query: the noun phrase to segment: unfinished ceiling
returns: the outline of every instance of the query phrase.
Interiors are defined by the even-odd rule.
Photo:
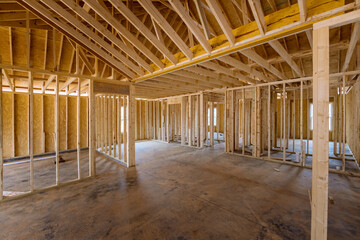
[[[312,25],[315,21],[354,9],[355,5],[354,1],[340,1],[321,0],[313,1],[254,0],[250,1],[240,0],[188,0],[154,1],[86,0],[82,1],[66,0],[61,1],[51,0],[1,1],[0,6],[0,28],[1,36],[7,36],[0,39],[2,63],[9,88],[26,89],[28,74],[23,71],[31,69],[34,75],[34,89],[40,90],[53,89],[54,70],[60,74],[61,90],[69,94],[76,90],[77,77],[112,83],[131,82],[135,83],[138,97],[153,98],[170,96],[212,89],[218,89],[273,81],[312,76]],[[354,69],[352,54],[359,35],[358,25],[347,25],[342,27],[332,29],[330,33],[331,44],[330,61],[331,74]],[[86,92],[88,88],[85,81],[81,91]],[[78,58],[76,53],[78,44]]]

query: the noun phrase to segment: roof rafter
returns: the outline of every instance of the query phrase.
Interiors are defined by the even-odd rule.
[[[193,58],[193,54],[189,48],[167,21],[162,15],[155,7],[150,0],[144,0],[139,2],[142,6],[153,18],[163,30],[176,45],[186,57],[190,60]]]
[[[200,30],[196,25],[193,20],[187,12],[182,4],[179,0],[169,0],[170,3],[178,14],[182,19],[189,29],[194,35],[199,42],[201,46],[205,49],[207,53],[211,53],[212,48],[211,47],[211,46],[203,34]]]
[[[116,9],[130,22],[131,22],[134,27],[138,29],[138,31],[142,33],[146,39],[148,39],[152,44],[154,46],[171,62],[175,65],[178,61],[173,55],[166,47],[163,43],[157,39],[151,31],[146,27],[142,21],[140,21],[136,15],[120,1],[118,0],[109,0]],[[148,13],[146,13],[145,16],[148,16]],[[144,16],[144,22],[146,18]],[[159,66],[161,69],[163,66],[162,67]]]
[[[102,6],[95,0],[84,0],[95,12],[105,20],[121,35],[128,41],[131,43],[141,52],[148,58],[156,65],[160,68],[163,68],[164,64],[144,45],[130,32],[115,18],[111,14],[109,11]]]
[[[206,0],[207,4],[208,4],[211,11],[215,17],[225,35],[231,45],[234,45],[235,43],[235,37],[233,33],[232,34],[232,29],[230,25],[227,21],[223,13],[220,9],[220,7],[216,0]]]
[[[129,76],[130,78],[134,78],[137,76],[120,62],[109,55],[108,53],[92,42],[80,33],[59,19],[53,17],[49,10],[48,10],[35,0],[28,0],[24,1],[22,0],[18,0],[19,3],[26,8],[34,12],[41,17],[47,22],[58,29],[58,30],[62,32],[72,39],[76,40],[76,43],[81,45],[89,49],[96,55],[106,61],[110,65],[115,68]]]

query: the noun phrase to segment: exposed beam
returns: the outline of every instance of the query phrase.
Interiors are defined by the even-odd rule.
[[[53,0],[40,0],[63,18],[70,23],[75,27],[81,32],[85,34],[106,50],[106,51],[110,53],[115,57],[126,65],[133,71],[140,75],[140,76],[144,75],[144,71],[128,59],[108,43],[104,41],[101,37],[94,32],[83,24],[71,14],[59,5]],[[129,69],[124,73],[130,73]],[[144,60],[145,65],[148,65]],[[151,68],[150,66],[147,67]]]
[[[9,86],[12,91],[15,91],[15,87],[14,84],[9,75],[5,69],[2,69],[2,72],[6,81],[7,81]]]
[[[206,37],[208,41],[211,37],[210,31],[207,19],[202,5],[201,4],[201,0],[194,0],[200,21],[204,31]]]
[[[106,21],[121,35],[128,41],[131,43],[141,52],[155,64],[161,68],[163,67],[163,63],[144,45],[130,32],[113,16],[111,14],[108,10],[103,7],[95,0],[84,0],[94,11]]]
[[[222,73],[235,78],[243,82],[253,84],[257,83],[257,81],[238,72],[230,70],[229,68],[221,66],[219,64],[212,62],[205,62],[201,64],[201,65],[207,68],[211,69],[220,73]],[[239,82],[238,84],[240,84]]]
[[[45,21],[52,25],[72,39],[76,40],[77,43],[90,50],[94,54],[108,63],[108,64],[129,76],[131,79],[137,76],[127,68],[120,62],[112,57],[106,52],[98,46],[92,42],[80,33],[59,19],[54,17],[49,10],[48,10],[35,0],[28,0],[26,1],[20,0],[17,1],[26,8],[34,12],[41,17]]]
[[[145,69],[150,72],[153,72],[153,68],[132,49],[126,45],[119,39],[115,36],[104,26],[94,18],[87,12],[81,7],[73,1],[71,0],[63,0],[62,2],[82,18],[93,27],[107,38],[115,45],[135,61],[139,63]]]
[[[249,0],[248,2],[252,11],[254,17],[260,31],[261,35],[264,35],[267,30],[263,11],[261,5],[260,0]]]
[[[274,41],[269,41],[270,46],[282,57],[297,74],[298,76],[302,77],[304,76],[300,68],[288,53],[287,51],[281,44],[278,40],[272,40]]]
[[[232,34],[232,29],[230,25],[227,21],[225,17],[225,16],[221,10],[217,0],[206,0],[207,4],[208,4],[211,11],[215,17],[217,21],[225,35],[231,45],[234,45],[235,43],[235,37],[233,33]]]
[[[353,26],[354,26],[351,35],[349,46],[347,50],[345,60],[342,68],[342,72],[344,72],[348,69],[350,61],[352,57],[358,41],[360,37],[360,22],[356,22]]]
[[[142,6],[149,14],[158,24],[169,37],[176,45],[186,57],[190,60],[193,58],[193,54],[189,48],[167,21],[162,15],[155,7],[150,0],[144,0],[140,2],[139,2]]]
[[[261,66],[269,71],[281,79],[286,79],[286,76],[269,63],[252,49],[245,49],[240,52],[252,60],[257,63]]]
[[[246,64],[230,56],[226,56],[219,58],[219,60],[240,70],[246,72],[251,75],[253,75],[257,77],[261,80],[265,81],[269,81],[269,78],[265,76],[265,75],[253,68],[252,68]]]
[[[185,9],[181,2],[178,0],[169,0],[170,3],[178,14],[182,19],[189,29],[194,35],[199,42],[201,46],[205,49],[206,52],[210,54],[212,49],[209,43],[203,34],[200,30],[196,25],[193,20]]]
[[[174,57],[172,53],[166,48],[164,44],[159,41],[149,29],[145,26],[143,22],[140,21],[136,15],[119,0],[110,0],[110,1],[117,10],[140,32],[144,35],[144,37],[152,43],[168,60],[174,64],[176,64],[178,60]],[[163,68],[165,66],[162,64],[159,68]],[[145,16],[149,15],[146,12]],[[145,17],[144,20],[146,19]]]
[[[299,9],[300,15],[300,21],[305,22],[307,17],[307,9],[306,2],[308,1],[304,0],[298,0]]]
[[[56,75],[50,75],[48,79],[45,83],[42,90],[42,93],[46,93],[45,92],[47,88],[54,79],[55,79]]]

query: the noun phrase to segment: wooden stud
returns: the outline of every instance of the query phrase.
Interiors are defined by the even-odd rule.
[[[186,123],[187,119],[186,110],[186,97],[184,96],[182,97],[181,98],[181,145],[185,145],[186,143]]]
[[[28,143],[30,162],[30,189],[31,193],[35,189],[34,182],[34,170],[33,151],[33,118],[34,114],[33,95],[33,74],[30,70],[29,74],[29,78],[28,82],[29,86],[29,126]]]
[[[116,131],[116,116],[115,95],[112,95],[112,137],[113,153],[113,157],[116,158],[116,152],[117,154],[116,147],[117,136]]]
[[[128,116],[127,133],[127,137],[128,157],[127,166],[130,167],[135,166],[135,115],[135,89],[134,85],[130,85],[130,92],[128,98],[127,97],[128,103]]]
[[[346,138],[346,101],[346,91],[345,84],[347,80],[347,76],[343,76],[342,87],[342,97],[343,97],[342,101],[343,105],[342,108],[343,120],[342,127],[343,131],[342,140],[342,147],[343,151],[342,156],[342,170],[344,173],[345,169],[345,156],[346,150],[345,146]],[[360,24],[359,27],[360,29]]]
[[[124,118],[123,125],[123,147],[124,153],[123,158],[124,156],[124,162],[128,164],[126,165],[129,166],[128,159],[128,135],[127,137],[128,130],[128,126],[127,128],[128,122],[128,96],[123,96],[123,120]]]
[[[282,104],[283,110],[283,137],[282,141],[283,153],[283,161],[285,161],[286,155],[286,149],[287,144],[285,143],[286,135],[286,96],[285,83],[283,83],[283,92],[282,96],[283,106]]]
[[[80,99],[81,93],[81,80],[82,79],[78,78],[77,98],[77,165],[78,175],[78,179],[81,179],[81,152],[80,154],[81,148],[81,126],[81,97]]]
[[[210,105],[210,146],[213,147],[214,145],[214,104],[211,100]]]
[[[300,145],[301,151],[300,149],[301,161],[301,165],[304,166],[305,164],[305,153],[303,151],[303,81],[301,81],[300,84]]]
[[[313,125],[313,153],[312,186],[311,213],[312,218],[311,227],[311,239],[314,240],[327,239],[328,211],[328,182],[329,160],[329,143],[328,145],[329,137],[329,85],[329,27],[325,27],[314,30],[313,35],[313,114],[314,118]]]
[[[60,144],[60,129],[59,131],[60,126],[60,122],[59,109],[60,105],[59,98],[59,79],[57,75],[55,78],[55,110],[54,108],[55,114],[55,147],[56,167],[56,185],[59,185],[60,181],[59,176],[59,162],[60,154],[59,156]]]
[[[242,153],[244,156],[245,152],[246,137],[245,128],[245,123],[246,125],[245,120],[246,120],[245,115],[245,89],[242,89],[242,117],[243,121],[242,128],[242,132],[243,136],[242,141]]]
[[[3,88],[2,81],[2,74],[0,74],[0,200],[4,199],[3,198],[3,116],[2,99],[2,86]],[[0,64],[2,60],[0,55],[0,57]],[[1,67],[0,69],[0,73],[2,71]]]
[[[271,148],[272,150],[271,141],[271,129],[270,131],[271,125],[271,87],[272,86],[268,85],[268,101],[267,110],[268,108],[267,115],[267,124],[268,138],[268,142],[267,146],[268,150],[268,159],[271,159]]]

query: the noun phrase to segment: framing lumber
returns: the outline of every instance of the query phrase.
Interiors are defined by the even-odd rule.
[[[227,21],[225,16],[216,0],[206,0],[207,3],[213,14],[220,26],[230,44],[233,45],[235,44],[235,37],[232,31],[232,29],[230,25]]]
[[[329,137],[329,106],[329,37],[329,27],[321,27],[323,28],[314,29],[313,38],[313,67],[314,71],[313,75],[313,117],[313,153],[312,188],[311,215],[312,216],[311,227],[311,239],[327,239],[328,211],[328,183],[329,161],[329,143],[328,145]]]

